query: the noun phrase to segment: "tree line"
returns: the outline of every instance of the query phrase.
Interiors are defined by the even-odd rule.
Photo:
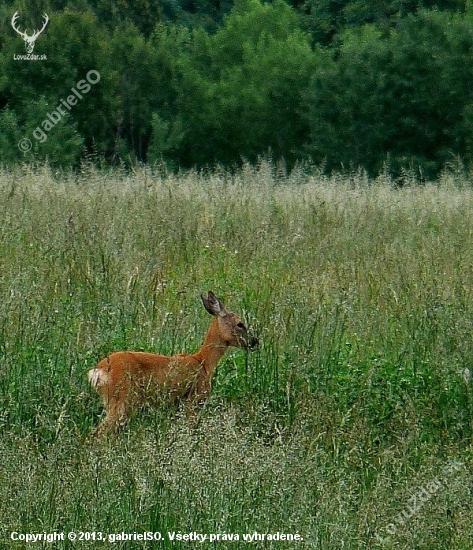
[[[473,7],[470,1],[364,0],[219,0],[143,0],[117,3],[111,0],[22,0],[3,3],[0,12],[0,160],[5,165],[38,159],[62,167],[75,166],[87,155],[107,163],[140,161],[178,167],[223,165],[230,167],[266,154],[291,164],[308,159],[331,170],[365,168],[369,173],[413,167],[430,176],[458,157],[468,164],[473,158]],[[11,17],[18,10],[18,24],[29,33],[40,26],[44,12],[49,15],[49,23],[36,42],[34,52],[44,60],[24,60],[24,43],[11,26]],[[67,98],[90,73],[94,77],[88,91],[69,105]],[[17,146],[27,137],[30,147]]]

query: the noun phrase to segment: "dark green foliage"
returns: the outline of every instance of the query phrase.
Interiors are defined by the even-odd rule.
[[[473,27],[461,17],[434,12],[425,11],[404,19],[397,28],[385,36],[375,25],[344,33],[336,59],[331,60],[316,74],[313,85],[312,138],[311,151],[316,159],[326,159],[330,167],[361,165],[376,173],[382,169],[384,163],[395,170],[408,166],[420,166],[427,175],[432,176],[458,153],[466,154],[466,144],[470,142],[469,118],[473,71],[469,61],[473,52]]]
[[[93,13],[64,11],[50,18],[44,37],[38,38],[33,54],[46,55],[48,61],[27,61],[15,60],[13,56],[26,53],[20,37],[7,43],[0,61],[3,77],[0,81],[0,95],[11,110],[15,112],[23,136],[33,141],[31,134],[59,105],[66,114],[57,125],[48,132],[47,138],[43,143],[37,141],[31,152],[38,159],[47,159],[53,164],[74,165],[82,151],[82,142],[89,148],[95,144],[97,150],[106,153],[112,148],[114,124],[113,106],[116,102],[117,94],[113,87],[113,81],[103,60],[109,58],[110,51],[104,32],[98,27]],[[101,81],[91,86],[88,93],[83,95],[69,111],[62,104],[81,80],[85,81],[89,70],[99,71]],[[10,148],[16,148],[17,143],[10,143]]]
[[[329,44],[338,38],[338,34],[348,28],[354,28],[373,23],[384,29],[396,26],[403,17],[416,13],[419,8],[431,8],[455,11],[463,11],[468,3],[463,0],[448,0],[444,1],[432,0],[307,0],[302,4],[307,15],[306,23],[311,30],[315,41],[325,44]]]
[[[282,0],[271,4],[262,4],[257,0],[245,0],[238,3],[219,31],[212,36],[200,30],[194,34],[190,51],[181,64],[179,110],[188,127],[180,160],[184,164],[219,162],[230,164],[240,161],[241,157],[252,159],[270,149],[276,157],[293,160],[295,152],[301,148],[308,135],[308,126],[300,114],[304,109],[304,95],[315,67],[315,59],[310,49],[307,38],[299,28],[295,14]]]
[[[308,156],[330,169],[365,167],[372,175],[387,168],[397,173],[410,167],[427,178],[436,174],[445,164],[458,157],[470,165],[473,155],[473,111],[471,55],[473,47],[473,20],[471,3],[463,0],[435,1],[366,0],[276,1],[152,0],[135,3],[103,0],[24,0],[0,6],[0,160],[10,165],[21,160],[45,160],[59,166],[77,166],[83,158],[92,156],[112,163],[142,161],[178,166],[234,165],[266,155],[283,160],[290,166]],[[100,80],[49,133],[46,141],[36,141],[27,156],[18,150],[17,141],[28,136],[92,69],[100,74]],[[40,62],[14,59],[25,52],[25,44],[10,26],[14,11],[19,11],[19,26],[29,32],[38,27],[45,12],[49,14],[49,24],[37,41],[34,53],[48,58]]]

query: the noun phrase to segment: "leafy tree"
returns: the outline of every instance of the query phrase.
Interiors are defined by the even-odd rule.
[[[51,165],[65,167],[76,164],[83,150],[84,140],[77,130],[78,125],[67,110],[63,109],[64,115],[57,109],[57,104],[52,104],[43,96],[25,106],[25,135],[32,143],[32,150],[24,154],[24,159],[47,160]],[[37,118],[38,113],[43,113],[41,120]]]
[[[150,40],[145,40],[133,26],[115,31],[110,44],[113,65],[110,69],[114,79],[118,84],[118,92],[120,103],[117,115],[119,121],[118,136],[127,143],[130,152],[141,160],[145,160],[151,139],[152,125],[157,129],[158,118],[162,127],[167,126],[171,130],[174,126],[177,115],[175,104],[176,100],[176,65],[182,41],[189,36],[186,30],[171,29],[165,25],[158,25]],[[152,115],[156,115],[154,123]],[[153,146],[157,147],[156,140]]]
[[[136,0],[132,2],[125,0],[88,0],[91,7],[96,15],[101,26],[104,26],[111,30],[118,28],[126,28],[130,26],[137,28],[144,37],[149,36],[157,23],[161,21],[163,0]]]
[[[0,101],[16,112],[21,126],[25,125],[28,113],[32,120],[42,121],[46,113],[39,107],[43,104],[37,100],[41,95],[49,105],[49,109],[53,109],[69,96],[80,81],[84,81],[91,70],[100,73],[100,81],[95,85],[91,85],[88,93],[82,95],[69,113],[72,124],[77,122],[77,130],[89,148],[94,143],[98,150],[105,152],[109,150],[114,136],[114,128],[117,92],[116,84],[110,78],[110,73],[104,60],[110,59],[109,39],[103,30],[99,28],[93,15],[89,12],[73,13],[65,10],[50,18],[43,40],[37,42],[34,53],[47,56],[47,61],[19,61],[14,59],[14,54],[25,53],[17,40],[8,41],[3,51],[0,62]],[[32,106],[36,106],[38,110],[35,116],[31,113]]]
[[[140,0],[132,2],[125,0],[88,0],[101,25],[113,30],[119,27],[125,27],[130,24],[137,28],[144,37],[149,38],[158,23],[173,23],[190,28],[202,28],[215,31],[220,24],[223,16],[229,11],[233,4],[233,0]]]
[[[223,16],[229,12],[233,5],[233,0],[162,0],[162,11],[163,21],[170,22],[174,22],[189,28],[203,28],[209,31],[216,31],[221,24]]]
[[[277,0],[271,4],[265,4],[257,0],[241,0],[224,20],[223,27],[211,36],[201,29],[195,32],[187,55],[182,55],[179,63],[180,77],[179,112],[186,125],[187,131],[182,143],[179,160],[187,165],[220,162],[228,164],[240,161],[241,157],[252,159],[270,149],[276,157],[284,157],[290,161],[294,159],[308,135],[308,126],[299,114],[304,108],[304,92],[308,86],[314,66],[314,57],[305,34],[299,28],[297,14],[284,2]]]
[[[306,24],[310,29],[315,41],[322,44],[330,44],[335,36],[347,29],[360,27],[366,24],[375,24],[380,28],[386,29],[391,28],[398,24],[401,18],[417,12],[421,8],[435,8],[443,10],[460,11],[465,10],[465,0],[337,0],[306,0],[304,4],[304,10],[306,14]]]
[[[159,114],[153,112],[152,121],[152,137],[148,150],[147,159],[150,164],[165,162],[172,165],[174,157],[178,154],[179,148],[185,135],[185,130],[182,119],[179,117],[173,121],[163,119]]]
[[[456,154],[465,152],[469,123],[469,111],[467,107],[472,104],[471,97],[472,68],[469,60],[473,52],[473,27],[460,16],[434,11],[423,11],[405,18],[387,37],[373,25],[345,33],[338,55],[317,72],[313,89],[313,107],[311,111],[312,135],[311,153],[318,160],[326,159],[331,167],[351,164],[364,166],[373,172],[380,170],[383,163],[388,159],[394,169],[410,164],[421,166],[428,175],[432,175]]]
[[[15,112],[7,108],[0,111],[0,164],[11,165],[22,160],[23,155],[18,145],[21,139],[25,137],[20,127],[19,126],[18,119]]]
[[[41,160],[47,160],[52,165],[66,167],[75,164],[82,152],[83,144],[83,139],[77,131],[77,124],[71,121],[68,112],[63,116],[53,108],[44,97],[40,98],[29,103],[24,114],[24,124],[20,125],[18,118],[14,111],[6,108],[0,112],[0,162],[10,165],[20,161]],[[42,113],[42,119],[38,119],[38,113]]]

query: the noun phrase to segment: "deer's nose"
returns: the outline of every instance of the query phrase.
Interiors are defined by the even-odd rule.
[[[255,349],[259,344],[259,340],[255,337],[251,337],[249,340],[248,344],[248,348],[251,350]]]

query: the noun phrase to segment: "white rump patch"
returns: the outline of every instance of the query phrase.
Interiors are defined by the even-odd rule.
[[[103,378],[103,374],[101,370],[97,368],[92,368],[94,369],[89,370],[87,374],[88,378],[89,381],[92,386],[96,387],[104,385],[106,382]]]

